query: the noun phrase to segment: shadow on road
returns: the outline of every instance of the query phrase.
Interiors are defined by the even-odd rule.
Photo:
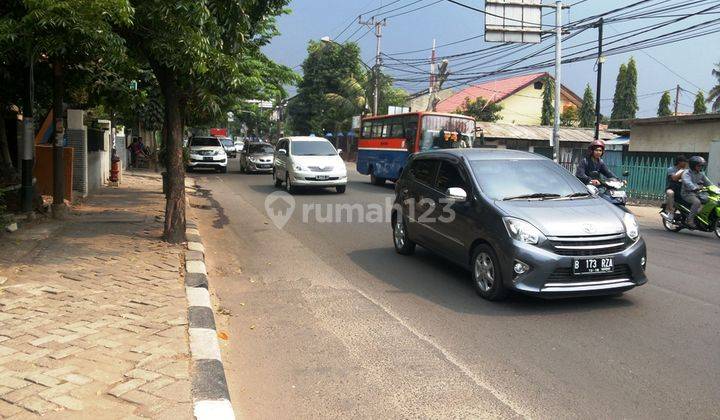
[[[627,295],[619,298],[605,297],[594,297],[546,300],[517,293],[511,295],[507,300],[500,302],[485,301],[476,294],[468,272],[460,267],[422,248],[418,248],[415,255],[408,257],[398,255],[391,247],[356,251],[348,254],[349,258],[361,268],[373,276],[397,289],[387,293],[410,293],[457,312],[482,314],[497,316],[531,316],[540,313],[558,313],[583,312],[633,306],[632,298]]]

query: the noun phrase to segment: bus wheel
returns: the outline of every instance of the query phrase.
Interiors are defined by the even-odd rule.
[[[386,180],[385,178],[375,176],[374,171],[374,169],[370,174],[370,178],[371,184],[380,186],[385,184]]]

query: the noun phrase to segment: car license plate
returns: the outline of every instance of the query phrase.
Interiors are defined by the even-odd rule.
[[[326,175],[320,175],[316,176],[316,179],[319,180],[327,180],[328,178],[328,176]]]
[[[204,157],[203,160],[206,161],[212,161],[213,159],[213,157]]]
[[[573,275],[581,275],[601,273],[611,273],[614,269],[614,258],[591,258],[587,259],[575,259],[573,267]]]

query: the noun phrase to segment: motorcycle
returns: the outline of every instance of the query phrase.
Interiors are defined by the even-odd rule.
[[[671,221],[661,216],[665,229],[672,232],[679,232],[684,229],[706,232],[714,232],[717,237],[720,238],[720,187],[713,185],[700,189],[700,193],[705,193],[708,199],[695,218],[695,228],[688,226],[687,221],[690,211],[690,204],[686,202],[680,197],[676,197],[675,202],[675,212]],[[665,213],[666,205],[663,203],[661,213]]]
[[[626,206],[627,202],[627,193],[625,189],[627,183],[627,179],[607,178],[602,180],[599,172],[591,172],[591,178],[598,181],[601,185],[598,187],[594,187],[597,192],[597,195],[609,202],[619,207],[624,211],[630,213]],[[631,174],[627,171],[625,171],[622,176],[626,178]]]

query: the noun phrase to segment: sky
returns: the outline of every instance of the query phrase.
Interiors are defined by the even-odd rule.
[[[375,36],[356,22],[359,14],[385,5],[382,10],[362,15],[365,20],[376,14],[387,19],[381,42],[382,52],[398,58],[429,59],[433,38],[440,45],[475,36],[480,38],[437,49],[438,56],[450,55],[497,45],[483,41],[484,15],[443,0],[292,0],[289,6],[291,13],[277,18],[280,35],[264,50],[269,57],[300,72],[299,66],[307,55],[306,49],[309,41],[328,36],[339,42],[356,39],[361,48],[363,61],[372,66],[375,52]],[[681,92],[679,112],[691,112],[695,93],[700,89],[707,93],[717,81],[710,75],[714,64],[720,62],[720,32],[703,37],[607,57],[603,69],[602,94],[602,113],[609,116],[619,66],[633,56],[637,62],[638,72],[639,117],[655,116],[662,91],[668,89],[674,98],[676,84],[693,93]],[[596,81],[595,62],[592,60],[562,65],[563,84],[581,96],[587,82],[595,92]],[[579,3],[563,13],[563,24],[630,4],[628,0],[567,0],[570,4]],[[627,42],[616,34],[669,20],[665,19],[637,19],[605,26],[605,39],[615,36],[619,46]],[[694,17],[640,36],[632,40],[644,39],[720,17],[720,8],[707,15]],[[589,29],[563,44],[566,47],[585,42],[597,40],[597,29]],[[640,12],[652,8],[684,3],[680,0],[650,0],[645,7],[634,9]],[[396,84],[412,93],[428,87],[426,83],[415,83],[400,81]],[[503,57],[500,61],[517,58],[554,43],[545,42],[540,46]],[[419,77],[388,68],[383,70],[401,79]],[[483,10],[484,0],[458,0],[466,4]],[[720,4],[717,0],[692,1],[701,8]],[[543,23],[554,26],[554,15],[547,10]],[[417,70],[402,66],[412,71],[429,71],[429,65],[421,64]],[[421,49],[425,51],[397,56],[398,53]],[[391,59],[385,58],[383,64],[396,65]],[[493,64],[486,64],[481,71],[492,69]],[[452,72],[454,61],[460,60],[450,58],[449,63]],[[461,61],[455,68],[469,67]],[[470,63],[470,67],[483,63]],[[551,74],[554,68],[546,68]],[[667,12],[675,14],[687,12]]]

